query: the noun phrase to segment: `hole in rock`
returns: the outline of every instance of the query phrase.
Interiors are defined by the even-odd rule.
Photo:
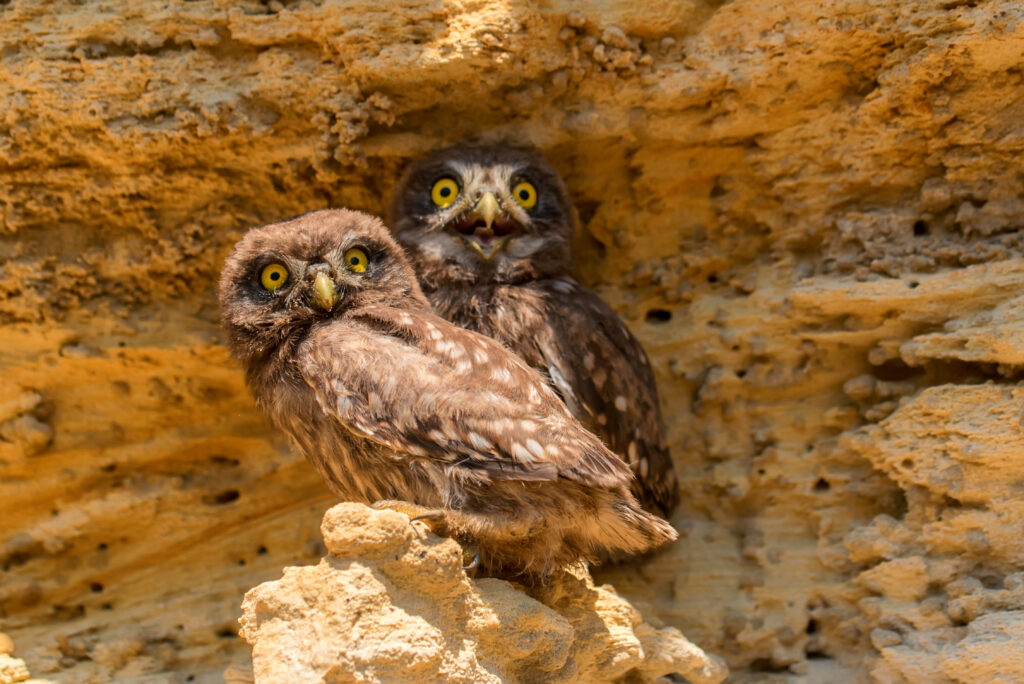
[[[90,584],[90,591],[94,593],[102,593],[104,590],[104,585],[98,582],[94,582]]]
[[[830,490],[830,483],[823,478],[819,478],[815,484],[813,488],[817,491],[826,491]]]
[[[211,495],[203,496],[203,502],[208,505],[224,505],[235,501],[240,498],[240,492],[234,489],[230,489]]]
[[[817,633],[818,629],[818,624],[816,620],[812,618],[808,622],[805,631],[808,634],[812,634]]]
[[[645,320],[649,323],[662,323],[670,321],[672,318],[672,314],[670,311],[663,309],[650,309],[645,316]]]
[[[262,545],[258,547],[257,552],[258,555],[264,555],[268,553],[268,550],[266,546]]]
[[[707,281],[710,284],[714,284],[718,282],[718,278],[716,274],[712,274],[708,276]]]
[[[758,658],[751,662],[750,667],[751,671],[758,672],[784,672],[788,671],[788,666],[778,664],[769,658]]]
[[[913,368],[907,365],[898,359],[890,359],[875,368],[873,373],[878,379],[888,381],[894,381],[905,380],[925,373],[925,370],[921,368]]]
[[[923,236],[928,235],[930,230],[929,225],[926,221],[922,220],[917,220],[913,225],[913,234],[916,236]]]

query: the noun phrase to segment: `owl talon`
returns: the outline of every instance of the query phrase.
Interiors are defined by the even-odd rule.
[[[469,564],[465,565],[463,569],[467,574],[475,570],[479,567],[481,560],[481,555],[478,549],[474,554],[472,559]]]

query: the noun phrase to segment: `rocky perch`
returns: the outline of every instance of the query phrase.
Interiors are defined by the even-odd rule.
[[[261,584],[245,594],[241,633],[253,648],[253,671],[256,682],[436,681],[455,682],[647,682],[674,673],[695,684],[716,684],[728,675],[725,665],[687,640],[677,629],[651,624],[609,585],[596,586],[583,566],[556,575],[547,586],[530,589],[494,578],[470,579],[463,570],[463,551],[456,541],[437,536],[402,513],[345,502],[327,511],[321,528],[329,554],[316,566],[285,567],[283,579]]]

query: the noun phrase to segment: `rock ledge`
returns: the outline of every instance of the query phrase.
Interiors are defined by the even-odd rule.
[[[255,681],[322,682],[370,681],[521,682],[618,681],[647,682],[675,672],[694,684],[717,684],[728,672],[719,659],[703,652],[672,627],[655,627],[609,586],[596,586],[582,566],[554,577],[549,586],[529,589],[499,579],[470,579],[462,569],[463,553],[457,541],[438,537],[401,513],[346,502],[328,510],[321,527],[329,554],[316,566],[285,568],[283,579],[258,585],[247,593],[243,604],[242,635],[252,645]]]

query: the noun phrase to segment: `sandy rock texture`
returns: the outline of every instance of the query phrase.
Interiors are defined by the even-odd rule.
[[[211,683],[249,666],[250,647],[236,635],[240,597],[250,588],[325,555],[317,524],[333,501],[313,472],[257,414],[218,338],[214,283],[224,253],[245,227],[316,208],[345,205],[380,213],[402,166],[435,146],[467,138],[537,145],[563,173],[579,213],[578,274],[616,308],[645,344],[657,373],[670,440],[685,492],[674,520],[682,540],[639,565],[601,569],[596,576],[643,612],[727,660],[737,681],[1013,682],[1020,672],[1022,401],[1024,121],[1024,7],[1008,2],[849,1],[822,2],[554,0],[544,2],[300,0],[0,1],[0,623],[34,676],[63,681],[144,680]]]
[[[243,604],[242,635],[252,645],[255,682],[337,682],[380,681],[453,682],[653,682],[663,675],[678,674],[694,684],[717,684],[727,676],[727,668],[692,644],[673,627],[654,628],[609,586],[595,587],[586,570],[580,566],[552,579],[551,585],[534,590],[533,599],[511,583],[495,579],[468,580],[463,570],[464,552],[454,540],[437,538],[423,523],[411,524],[406,514],[346,502],[327,511],[321,528],[329,554],[317,566],[285,567],[283,579],[262,584],[247,593]]]

